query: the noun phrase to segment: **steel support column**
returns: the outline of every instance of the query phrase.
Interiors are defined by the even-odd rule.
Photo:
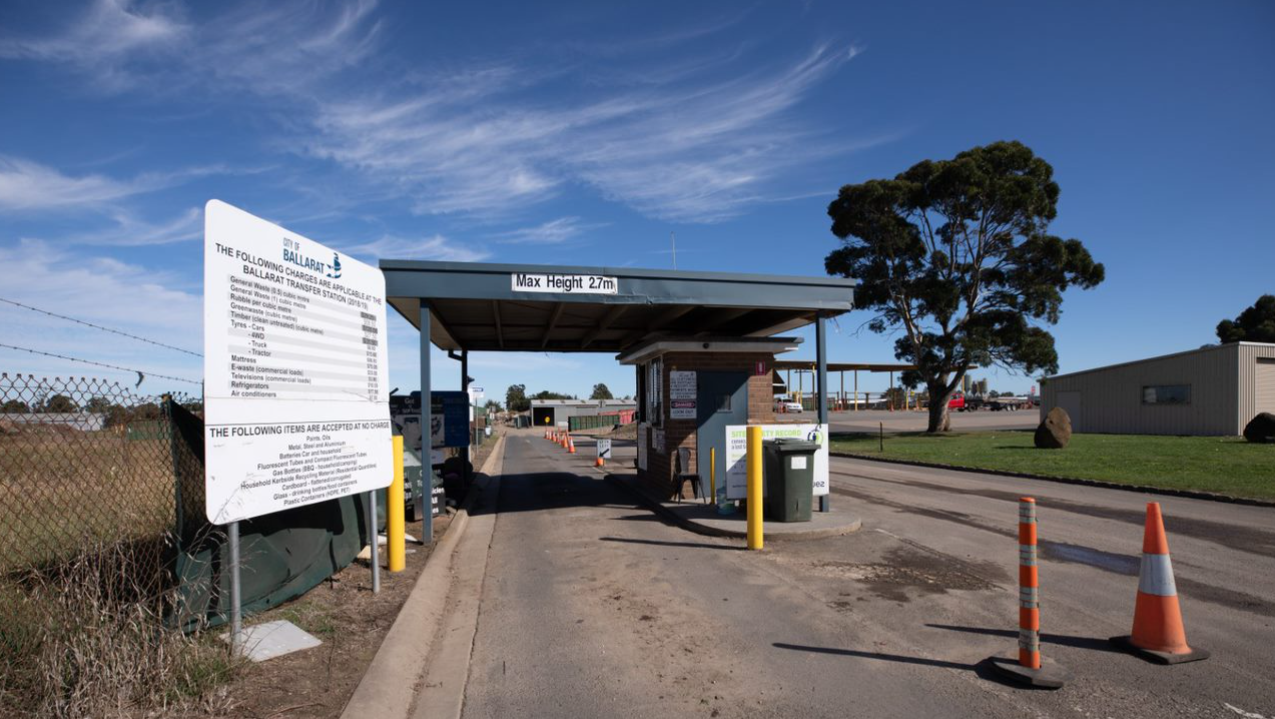
[[[822,316],[818,316],[815,322],[816,344],[816,369],[817,375],[814,388],[816,395],[817,423],[825,426],[828,422],[827,393],[826,329],[825,325],[826,319]],[[830,511],[829,493],[819,497],[819,507],[822,512]]]
[[[468,489],[473,476],[471,464],[474,458],[473,435],[472,428],[467,427],[466,461],[462,470],[464,485]],[[468,349],[461,349],[460,357],[461,373],[461,391],[466,393],[467,402],[469,402],[469,396],[468,391],[470,380],[468,373]],[[471,407],[470,412],[474,412]]]
[[[419,343],[420,365],[420,410],[422,485],[421,489],[422,531],[421,541],[427,545],[432,543],[433,518],[432,511],[432,439],[431,424],[432,420],[431,377],[431,312],[428,302],[422,299],[420,303],[420,328]]]

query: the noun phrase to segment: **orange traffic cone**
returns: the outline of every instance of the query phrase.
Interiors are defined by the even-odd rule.
[[[597,467],[605,467],[605,462],[603,457],[599,456],[596,458],[595,465]]]
[[[576,449],[573,440],[568,433],[567,439],[568,453],[571,454],[576,454]]]
[[[1164,664],[1175,664],[1206,659],[1211,655],[1208,651],[1187,645],[1161,512],[1159,503],[1147,504],[1143,549],[1132,634],[1110,639],[1114,644],[1145,659]]]

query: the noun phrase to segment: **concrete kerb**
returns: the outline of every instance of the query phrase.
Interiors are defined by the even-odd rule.
[[[738,539],[747,539],[747,532],[712,526],[679,514],[639,486],[632,480],[620,475],[604,472],[606,481],[618,487],[635,498],[641,504],[671,524],[700,535]],[[783,532],[766,532],[765,537],[766,541],[807,541],[845,535],[859,530],[863,524],[861,518],[853,515],[846,515],[844,522],[835,526],[807,530],[801,529],[793,529],[788,524]]]
[[[1231,496],[1196,490],[1185,490],[1124,484],[1106,481],[979,468],[953,465],[915,460],[871,456],[844,452],[831,452],[829,456],[908,466],[1045,481],[1063,484],[1087,486],[1163,496],[1168,496],[1260,507],[1275,508],[1275,501]]]
[[[341,714],[342,719],[360,719],[373,716],[379,719],[406,718],[412,705],[418,680],[426,668],[438,626],[442,620],[452,576],[452,561],[456,547],[469,521],[469,512],[486,483],[488,471],[503,450],[506,436],[502,434],[483,466],[479,476],[471,487],[453,519],[429,557],[412,590],[363,677]]]

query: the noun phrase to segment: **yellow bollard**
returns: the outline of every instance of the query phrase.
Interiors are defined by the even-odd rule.
[[[710,491],[712,499],[712,504],[716,504],[717,500],[715,462],[715,447],[710,448]]]
[[[748,426],[747,431],[747,487],[746,491],[747,511],[747,546],[749,550],[761,550],[763,546],[763,487],[762,426]]]
[[[405,499],[403,459],[404,455],[403,436],[392,437],[394,469],[393,480],[387,491],[386,511],[388,568],[391,573],[405,570],[405,540],[404,509]],[[425,511],[430,511],[430,507],[426,504]]]

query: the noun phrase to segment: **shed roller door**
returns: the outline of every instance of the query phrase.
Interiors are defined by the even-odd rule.
[[[1268,412],[1275,413],[1275,360],[1258,360],[1255,369],[1255,395],[1257,412]]]

